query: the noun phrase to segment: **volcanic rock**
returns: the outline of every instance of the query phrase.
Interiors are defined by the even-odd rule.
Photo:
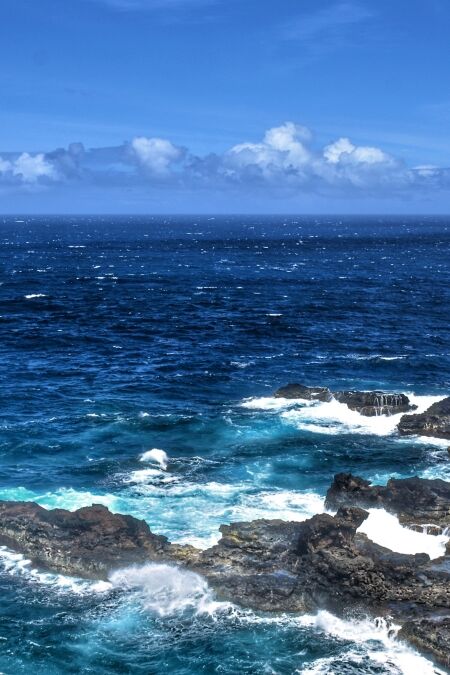
[[[380,391],[370,391],[366,392],[360,391],[341,391],[333,393],[335,399],[342,403],[346,404],[350,410],[354,410],[365,416],[391,415],[414,410],[417,406],[411,404],[408,397],[404,394],[387,393]]]
[[[399,433],[403,435],[415,435],[430,436],[447,439],[450,439],[450,397],[446,398],[433,404],[423,413],[402,416],[398,425]]]
[[[434,526],[434,533],[441,533],[444,528],[450,527],[450,483],[439,479],[429,480],[416,477],[404,479],[390,479],[386,486],[372,485],[367,480],[349,473],[340,473],[335,476],[333,482],[326,495],[326,508],[333,510],[345,505],[356,506],[364,508],[383,508],[396,515],[401,523],[410,527],[417,526],[421,531],[424,525]]]
[[[170,548],[167,539],[153,534],[146,523],[127,515],[113,514],[103,505],[95,505],[72,512],[62,509],[47,510],[37,504],[30,502],[14,502],[0,501],[0,543],[23,553],[39,566],[69,575],[98,579],[106,579],[110,571],[116,568],[158,559]]]
[[[380,391],[344,391],[332,392],[326,387],[311,387],[300,384],[290,384],[275,391],[275,397],[279,398],[294,399],[315,400],[323,402],[328,402],[334,399],[348,406],[349,409],[356,411],[365,416],[391,415],[414,410],[417,406],[411,404],[408,397],[404,394],[387,393]]]
[[[421,651],[431,655],[435,661],[450,670],[450,617],[446,617],[431,619],[424,619],[416,621],[409,621],[405,623],[399,632],[398,637],[406,640],[412,644]]]

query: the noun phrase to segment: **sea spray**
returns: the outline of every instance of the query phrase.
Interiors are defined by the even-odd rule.
[[[167,454],[163,449],[154,448],[150,450],[143,453],[140,457],[141,462],[155,463],[159,465],[163,471],[167,470],[169,458]]]
[[[230,603],[222,603],[215,601],[212,593],[206,581],[199,575],[172,565],[162,564],[148,564],[141,566],[133,566],[115,571],[109,576],[113,587],[128,591],[133,591],[137,594],[145,609],[161,616],[166,616],[191,611],[198,614],[212,614],[217,611],[229,608]]]
[[[439,535],[435,535],[429,534],[425,531],[419,532],[403,526],[399,523],[398,518],[382,509],[376,509],[374,508],[369,510],[369,516],[358,529],[359,532],[364,533],[374,542],[391,550],[400,553],[406,554],[427,553],[431,559],[436,559],[444,555],[449,538],[445,532]]]

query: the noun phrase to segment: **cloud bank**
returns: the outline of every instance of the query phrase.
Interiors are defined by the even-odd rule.
[[[208,191],[223,194],[262,194],[277,197],[292,197],[311,194],[348,198],[355,196],[379,198],[397,196],[408,199],[421,194],[431,198],[436,193],[450,190],[450,169],[426,164],[410,168],[400,159],[375,146],[358,145],[345,136],[336,139],[322,147],[316,147],[312,132],[307,128],[291,121],[267,130],[259,142],[241,142],[220,153],[212,153],[200,156],[164,138],[139,136],[116,147],[85,149],[81,143],[73,143],[66,149],[35,153],[0,153],[0,191],[35,192],[41,190],[54,191],[63,186],[74,186],[92,188],[110,187],[117,189],[139,188],[143,194],[156,190],[192,193]]]

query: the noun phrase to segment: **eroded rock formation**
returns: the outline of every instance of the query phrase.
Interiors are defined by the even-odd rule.
[[[424,413],[418,414],[404,415],[400,420],[398,427],[400,434],[405,435],[419,435],[450,439],[450,397],[448,397],[431,405]]]
[[[358,608],[376,615],[390,615],[405,625],[403,635],[424,650],[430,650],[441,663],[448,644],[448,623],[450,615],[450,558],[446,556],[432,561],[427,554],[408,555],[396,553],[373,542],[357,530],[369,514],[361,506],[381,506],[398,514],[402,522],[432,524],[441,529],[450,515],[450,483],[413,479],[389,481],[387,486],[375,486],[350,474],[338,474],[328,492],[327,504],[338,510],[335,516],[325,513],[317,515],[303,522],[287,522],[279,520],[260,520],[222,525],[220,529],[222,536],[217,545],[203,551],[191,547],[170,544],[166,538],[153,534],[147,524],[130,516],[111,513],[107,508],[97,505],[71,512],[62,509],[48,510],[29,502],[0,502],[0,543],[23,553],[37,565],[57,572],[90,578],[105,579],[114,570],[133,564],[161,561],[182,565],[203,575],[221,598],[256,610],[308,612],[323,608],[340,613]],[[434,625],[437,615],[442,623]]]
[[[388,393],[380,391],[339,391],[333,392],[326,387],[311,387],[300,384],[290,384],[275,391],[275,397],[293,399],[317,400],[323,402],[328,402],[334,399],[348,406],[349,409],[356,411],[365,416],[391,415],[413,410],[417,407],[410,403],[409,398],[404,394]]]

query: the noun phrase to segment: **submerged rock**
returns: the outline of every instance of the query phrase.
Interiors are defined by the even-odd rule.
[[[294,399],[317,400],[323,402],[328,402],[334,399],[348,406],[349,409],[356,411],[365,416],[391,415],[413,410],[417,407],[411,404],[408,397],[404,394],[387,393],[380,391],[343,391],[333,392],[326,387],[311,387],[300,384],[290,384],[275,391],[275,397],[290,399]]]
[[[426,653],[432,656],[436,662],[450,670],[450,616],[433,619],[424,619],[416,621],[409,621],[405,623],[399,632],[398,637],[406,640],[412,644],[421,651]]]
[[[379,507],[397,516],[402,524],[422,530],[424,525],[432,526],[431,533],[440,533],[450,526],[450,483],[439,479],[430,480],[416,477],[404,479],[390,479],[386,486],[371,485],[369,481],[349,473],[340,473],[335,476],[333,482],[326,495],[326,507],[333,510],[345,505],[359,506],[364,508]]]
[[[450,439],[450,396],[444,399],[431,405],[425,412],[420,414],[404,415],[400,420],[398,427],[399,433],[403,435],[419,435],[430,436],[447,439]]]
[[[279,389],[275,393],[275,397],[280,398],[293,399],[316,400],[323,402],[327,402],[333,399],[331,391],[325,387],[311,387],[299,384],[289,384]]]

